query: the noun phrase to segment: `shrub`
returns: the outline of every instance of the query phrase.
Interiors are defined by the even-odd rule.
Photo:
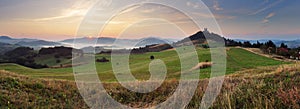
[[[57,58],[56,63],[60,63],[62,61],[58,59]]]

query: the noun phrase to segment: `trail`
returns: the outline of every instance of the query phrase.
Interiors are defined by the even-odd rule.
[[[267,54],[263,53],[260,49],[256,48],[249,48],[237,47],[235,48],[240,48],[248,51],[255,54],[269,58],[271,58],[275,60],[289,62],[297,62],[297,61],[285,58],[285,57],[273,54]],[[283,59],[280,59],[281,58]]]

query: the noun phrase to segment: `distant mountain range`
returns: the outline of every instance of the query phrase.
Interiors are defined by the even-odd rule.
[[[55,42],[51,42],[42,40],[38,40],[36,41],[28,42],[22,41],[17,43],[17,45],[26,46],[57,46],[62,44]]]
[[[0,42],[11,44],[15,44],[22,41],[26,42],[37,41],[37,39],[33,39],[23,38],[20,39],[12,38],[8,36],[0,36]]]
[[[267,39],[253,40],[249,40],[239,39],[235,39],[233,40],[243,42],[248,41],[253,44],[254,42],[255,44],[258,40],[260,43],[264,43],[270,40],[274,42],[277,46],[280,46],[281,43],[285,43],[287,45],[289,46],[287,47],[294,48],[300,47],[300,39],[294,40],[288,40],[290,41],[283,40],[271,39]]]
[[[25,38],[19,39],[13,38],[6,36],[0,36],[0,42],[10,44],[22,46],[35,47],[51,46],[56,46],[61,45],[61,43],[49,41],[42,40],[36,39],[29,39]]]
[[[138,39],[119,39],[106,37],[94,38],[90,38],[86,37],[73,39],[68,39],[56,42],[37,39],[21,38],[12,38],[8,36],[0,36],[0,52],[3,53],[7,51],[20,46],[24,46],[31,47],[37,49],[39,49],[43,47],[64,46],[68,47],[72,47],[74,41],[75,41],[77,49],[82,49],[86,52],[93,52],[94,49],[98,49],[95,51],[99,51],[103,49],[115,49],[134,48],[145,47],[146,45],[161,44],[168,44],[176,46],[179,46],[184,45],[190,40],[195,44],[200,44],[207,43],[207,41],[205,37],[207,35],[210,40],[224,38],[220,36],[219,35],[203,31],[200,31],[192,35],[181,40],[177,39],[164,39],[156,37],[150,37]],[[289,41],[281,40],[274,40],[270,39],[278,46],[282,43],[289,45],[287,46],[293,48],[300,47],[300,39],[296,40]],[[269,41],[269,39],[256,40],[252,40],[234,39],[235,41],[239,41],[243,42],[248,41],[252,43],[256,43],[258,41],[262,43]]]
[[[97,38],[93,38],[83,37],[84,38],[68,39],[61,41],[60,42],[64,44],[73,44],[74,42],[78,45],[76,46],[82,45],[81,49],[82,48],[84,47],[95,46],[100,46],[116,48],[126,48],[139,47],[143,47],[147,45],[157,44],[172,43],[178,40],[174,39],[163,39],[155,37],[151,37],[138,39],[120,39],[104,37]]]
[[[289,46],[287,47],[295,48],[300,47],[300,39],[296,40],[290,41],[283,41],[275,43],[276,44],[279,46],[279,44],[284,43],[287,45]]]

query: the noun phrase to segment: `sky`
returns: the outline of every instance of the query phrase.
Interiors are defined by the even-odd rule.
[[[300,39],[300,15],[299,11],[300,0],[201,0],[173,0],[168,3],[176,8],[163,5],[154,4],[134,5],[137,0],[0,0],[0,35],[10,36],[16,38],[36,38],[56,41],[65,39],[72,38],[76,35],[91,37],[101,36],[106,37],[116,37],[133,38],[148,37],[181,38],[194,33],[204,28],[208,28],[210,31],[221,34],[228,38],[237,39],[280,39],[287,40]],[[92,31],[84,30],[83,27],[95,29]],[[105,26],[100,34],[99,27]],[[156,0],[144,0],[145,3]],[[196,21],[200,27],[196,27],[194,21]],[[213,21],[215,17],[217,26]],[[190,16],[197,19],[189,19]],[[102,5],[107,3],[109,6]],[[213,16],[209,15],[211,11]],[[206,8],[210,9],[207,12]],[[88,21],[91,25],[87,24]]]

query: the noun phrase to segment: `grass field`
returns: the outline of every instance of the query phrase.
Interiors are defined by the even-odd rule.
[[[65,57],[63,57],[55,58],[54,54],[49,54],[51,55],[43,55],[35,58],[35,62],[38,64],[45,65],[47,65],[51,67],[56,66],[60,66],[60,64],[70,64],[72,60],[68,59]],[[59,60],[59,62],[56,61]]]
[[[269,67],[259,67],[255,69],[251,69],[232,74],[226,76],[220,93],[211,108],[224,108],[228,109],[235,108],[256,108],[260,109],[265,108],[280,108],[285,109],[289,108],[300,109],[300,90],[300,65],[299,63],[293,64]],[[71,81],[42,79],[33,78],[10,72],[0,70],[0,108],[89,108],[81,97],[77,89],[75,82]],[[178,80],[173,80],[166,82],[154,92],[144,94],[132,92],[123,87],[117,83],[105,83],[103,84],[110,96],[122,104],[138,108],[148,108],[156,105],[166,100],[176,88],[178,84]],[[186,107],[188,109],[199,109],[200,104],[205,90],[208,83],[208,79],[201,79],[192,99]],[[90,93],[90,98],[100,93]],[[94,105],[102,105],[97,102],[96,101]]]
[[[180,62],[177,54],[175,51],[169,50],[170,51],[158,52],[152,52],[144,54],[138,54],[130,55],[130,69],[132,73],[136,78],[141,80],[145,80],[149,79],[150,75],[148,70],[149,65],[151,61],[149,58],[152,54],[157,59],[163,60],[167,67],[168,72],[167,75],[167,79],[172,79],[180,77],[180,73],[175,73],[180,71]],[[230,48],[227,52],[227,63],[226,74],[230,74],[239,71],[243,70],[250,69],[262,66],[275,66],[289,63],[285,62],[279,61],[273,59],[261,56],[250,52],[240,48]],[[4,70],[13,72],[24,75],[27,75],[34,78],[50,78],[59,79],[74,80],[72,68],[65,68],[53,69],[49,68],[43,69],[33,69],[14,64],[0,64],[0,70]],[[111,63],[110,62],[106,63],[96,63],[97,71],[101,80],[107,82],[112,82],[116,81],[114,74],[112,71]],[[210,60],[210,53],[209,49],[204,49],[200,48],[197,49],[199,60],[199,62],[203,62],[206,60]],[[201,69],[201,73],[199,78],[210,78],[210,68],[205,69]],[[110,55],[96,55],[96,58],[100,58],[105,57],[110,60]]]

